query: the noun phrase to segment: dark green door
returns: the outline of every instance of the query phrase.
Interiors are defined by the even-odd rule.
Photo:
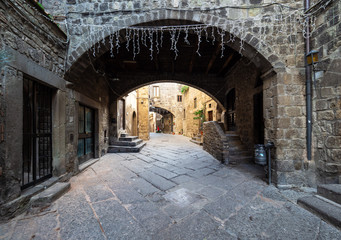
[[[78,156],[79,162],[80,164],[92,158],[94,158],[94,110],[85,106],[79,105],[78,118]]]

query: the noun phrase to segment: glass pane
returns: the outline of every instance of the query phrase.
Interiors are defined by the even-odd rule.
[[[87,108],[85,108],[85,114],[86,120],[85,118],[86,126],[86,130],[85,128],[86,133],[91,133],[92,131],[92,110]]]
[[[92,138],[86,138],[85,140],[86,148],[85,146],[86,150],[85,154],[91,153],[93,148],[92,146],[93,144]]]
[[[79,130],[78,128],[79,133],[84,133],[84,107],[80,106],[79,105],[78,121],[78,122]]]
[[[78,157],[80,157],[84,155],[84,139],[78,139],[78,155],[77,153]]]

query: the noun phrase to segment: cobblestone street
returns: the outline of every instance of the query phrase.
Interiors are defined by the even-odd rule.
[[[221,164],[199,146],[191,143],[187,137],[159,134],[151,134],[151,139],[140,153],[108,154],[81,173],[71,179],[71,190],[46,209],[32,209],[27,213],[0,225],[0,239],[135,239],[287,239],[341,239],[341,232],[295,204],[297,198],[309,194],[302,191],[282,190],[267,185],[262,168],[255,165],[242,164],[237,166],[226,166]]]

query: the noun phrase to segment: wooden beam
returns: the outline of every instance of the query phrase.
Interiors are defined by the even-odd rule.
[[[154,51],[153,57],[156,71],[158,72],[159,70],[159,64],[158,55],[156,51]]]
[[[189,67],[189,73],[192,73],[194,64],[195,63],[196,55],[197,54],[196,51],[197,51],[198,39],[196,39],[195,43],[192,45],[194,46],[191,59]]]
[[[232,53],[227,59],[220,70],[217,75],[220,75],[228,65],[232,59],[234,55],[234,53]]]
[[[172,59],[172,73],[174,76],[175,72],[175,61],[176,60]]]
[[[206,70],[205,75],[209,75],[208,74],[214,63],[220,51],[221,51],[221,47],[222,47],[220,43],[218,43],[218,44],[215,51],[212,56],[209,62]]]

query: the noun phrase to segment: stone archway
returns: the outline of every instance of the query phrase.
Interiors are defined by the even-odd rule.
[[[305,137],[298,137],[297,141],[291,142],[293,135],[282,135],[289,131],[302,132],[306,131],[299,113],[304,112],[305,104],[303,92],[304,84],[301,80],[303,72],[298,68],[287,68],[288,62],[284,62],[286,58],[271,51],[274,46],[264,46],[260,44],[257,37],[250,32],[244,43],[243,56],[236,54],[232,65],[227,62],[228,55],[225,59],[227,66],[223,74],[219,76],[219,70],[211,74],[206,74],[210,60],[214,59],[214,50],[206,44],[204,49],[209,49],[207,59],[206,66],[202,67],[205,71],[194,73],[190,71],[156,71],[156,64],[146,64],[146,52],[141,58],[145,66],[155,68],[148,72],[137,72],[138,66],[131,66],[132,61],[125,61],[128,67],[123,71],[115,72],[111,76],[107,69],[99,69],[103,64],[109,62],[108,57],[110,48],[101,48],[95,57],[88,51],[94,43],[101,41],[112,33],[104,31],[100,34],[94,33],[89,42],[83,42],[73,50],[68,63],[73,63],[66,73],[66,78],[76,84],[86,74],[95,78],[103,79],[110,88],[110,101],[114,106],[116,100],[121,96],[137,87],[146,85],[155,81],[166,80],[180,81],[204,90],[215,97],[220,102],[224,102],[224,93],[234,85],[238,86],[239,99],[246,97],[244,102],[251,103],[250,99],[257,92],[262,91],[263,93],[265,127],[264,136],[265,140],[273,140],[277,147],[275,151],[275,161],[282,161],[287,165],[293,164],[295,158],[291,153],[291,147],[297,148],[301,155],[299,162],[303,163],[305,157]],[[179,14],[179,20],[170,20],[165,16],[154,16],[145,21],[138,19],[130,20],[128,25],[123,25],[115,30],[123,29],[127,26],[146,23],[159,24],[156,22],[162,20],[188,24],[193,23],[207,23],[214,27],[223,25],[215,23],[212,19],[220,20],[206,14],[204,19],[191,17],[185,20]],[[288,184],[299,181],[304,182],[305,177],[299,175],[306,174],[302,168],[292,169],[289,174],[280,168],[275,168],[275,181],[281,184]],[[252,104],[247,104],[241,116],[244,120],[242,140],[251,147],[253,140],[249,130],[245,130],[245,126],[251,126],[247,121],[254,119],[252,115],[253,109]],[[283,90],[287,84],[293,84],[299,90],[290,96]],[[237,41],[226,45],[226,49],[230,51],[230,54],[235,53],[239,45]],[[115,137],[115,126],[111,125],[110,130],[111,137]],[[110,107],[112,118],[115,119],[115,107]],[[227,32],[231,27],[226,24],[223,29]],[[129,56],[129,54],[121,52],[118,56]],[[288,180],[280,176],[291,176]],[[260,80],[263,85],[255,86]],[[120,66],[113,62],[110,66]],[[298,176],[295,180],[292,176]],[[222,23],[225,19],[220,19]],[[291,108],[295,108],[292,113]]]

